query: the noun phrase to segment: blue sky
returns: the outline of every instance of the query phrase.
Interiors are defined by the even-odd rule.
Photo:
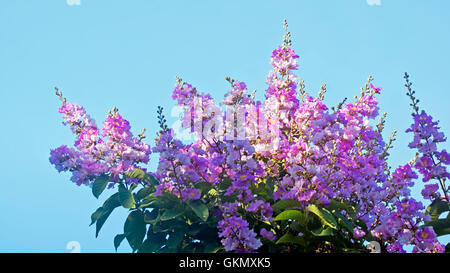
[[[113,236],[122,232],[126,210],[115,210],[96,239],[94,227],[89,227],[91,213],[102,204],[108,193],[95,200],[88,187],[79,187],[69,181],[69,174],[57,172],[48,162],[50,148],[74,142],[70,130],[62,125],[57,109],[59,105],[53,89],[57,85],[69,100],[84,106],[99,125],[113,106],[117,106],[124,117],[130,120],[134,134],[145,126],[151,146],[157,129],[156,108],[161,104],[168,114],[174,103],[170,98],[176,75],[197,87],[200,91],[212,93],[214,98],[221,99],[228,86],[224,78],[228,76],[246,83],[250,89],[257,89],[257,98],[263,98],[271,51],[281,43],[283,33],[282,20],[287,19],[292,36],[293,48],[300,57],[300,67],[297,74],[305,80],[307,91],[316,94],[322,83],[327,83],[326,103],[336,105],[345,97],[353,98],[371,74],[375,79],[375,84],[385,88],[379,99],[382,112],[387,112],[386,137],[395,129],[400,132],[390,159],[394,167],[410,160],[415,154],[406,147],[412,136],[404,133],[411,121],[409,102],[405,94],[403,73],[408,70],[420,101],[420,106],[441,121],[442,130],[450,136],[450,114],[447,77],[450,73],[450,39],[448,35],[450,0],[381,0],[379,5],[369,5],[366,0],[254,1],[213,1],[79,0],[79,5],[72,5],[76,0],[0,1],[0,103],[2,155],[0,159],[1,174],[0,252],[70,252],[65,248],[69,241],[79,241],[82,252],[113,252]],[[124,243],[118,251],[129,252],[129,247]],[[154,168],[156,161],[154,156],[149,167]],[[449,143],[441,147],[450,149]]]

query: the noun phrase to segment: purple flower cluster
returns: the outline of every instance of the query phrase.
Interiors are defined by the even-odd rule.
[[[256,200],[252,202],[251,202],[246,209],[249,212],[259,212],[260,215],[262,220],[264,221],[268,221],[272,220],[273,212],[272,207],[271,209],[270,203],[265,202],[262,200]]]
[[[234,203],[224,203],[222,206],[223,215],[223,219],[218,223],[219,235],[218,233],[219,238],[224,237],[221,241],[226,251],[235,251],[239,253],[253,252],[259,248],[262,244],[260,240],[256,238],[256,234],[253,230],[249,229],[249,225],[247,221],[243,219],[237,212],[239,206],[239,202]]]
[[[441,244],[437,242],[436,235],[431,227],[422,228],[420,224],[431,219],[422,212],[424,208],[421,202],[416,201],[412,198],[405,198],[400,201],[395,202],[395,207],[391,210],[380,209],[376,219],[380,224],[375,227],[372,231],[373,236],[387,242],[388,244],[388,251],[393,252],[406,252],[403,248],[404,245],[414,245],[414,252],[442,252],[443,248]]]
[[[161,182],[158,186],[155,195],[156,197],[164,192],[169,192],[181,197],[184,201],[189,200],[194,200],[200,197],[198,189],[194,188],[194,184],[198,182],[203,182],[202,178],[195,170],[204,169],[201,164],[205,163],[202,159],[201,154],[204,152],[200,148],[194,145],[185,145],[180,141],[173,138],[173,131],[171,130],[163,131],[157,140],[156,146],[151,150],[156,153],[160,153],[159,163],[157,171],[154,175]]]
[[[222,104],[230,106],[235,105],[244,105],[252,103],[251,96],[247,94],[247,88],[245,83],[243,82],[235,81],[231,81],[232,89],[227,93],[225,95],[224,99],[222,100]]]
[[[63,105],[59,108],[59,112],[63,114],[64,124],[69,125],[77,137],[74,144],[75,148],[69,148],[65,145],[50,151],[50,162],[55,166],[58,171],[69,171],[73,174],[71,180],[78,185],[84,184],[90,186],[97,177],[103,174],[111,174],[111,181],[118,181],[125,178],[123,175],[134,170],[141,163],[148,164],[150,152],[150,147],[139,138],[133,137],[130,131],[129,122],[122,118],[116,109],[108,114],[101,130],[96,127],[95,123],[86,113],[85,109],[78,105],[63,100]]]
[[[447,167],[450,163],[450,154],[445,150],[438,151],[437,144],[447,141],[444,133],[439,130],[438,122],[433,121],[432,117],[423,110],[420,114],[418,113],[414,114],[414,123],[405,132],[413,132],[413,141],[408,146],[413,149],[417,149],[420,155],[415,162],[414,166],[423,177],[423,182],[428,182],[432,180],[438,181],[438,184],[427,184],[421,193],[425,199],[441,198],[446,200],[448,203],[449,199],[447,192],[447,189],[445,185],[445,181],[450,178],[450,174],[447,169]],[[442,196],[438,192],[440,185],[443,191]]]

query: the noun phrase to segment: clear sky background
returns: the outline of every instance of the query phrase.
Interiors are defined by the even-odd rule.
[[[72,144],[74,139],[69,128],[62,125],[57,109],[60,104],[52,89],[57,86],[70,101],[83,105],[99,125],[113,106],[117,106],[124,117],[129,120],[135,135],[145,126],[150,146],[157,130],[156,111],[158,105],[165,107],[167,116],[175,103],[169,98],[177,75],[197,87],[200,92],[211,92],[218,101],[228,89],[227,76],[247,83],[250,90],[257,89],[257,97],[262,99],[265,91],[265,76],[271,68],[269,63],[271,51],[282,42],[282,20],[287,18],[294,48],[300,57],[299,77],[304,78],[307,90],[316,95],[322,83],[327,83],[326,103],[335,106],[345,97],[356,96],[370,74],[375,78],[374,84],[385,89],[379,97],[382,112],[387,112],[386,137],[394,130],[400,131],[390,161],[395,167],[410,160],[415,154],[406,148],[412,136],[403,132],[411,123],[409,102],[405,94],[403,72],[408,71],[420,101],[420,106],[441,121],[442,130],[450,136],[450,104],[448,85],[450,70],[450,0],[381,0],[379,5],[369,5],[367,0],[225,1],[75,0],[15,0],[0,0],[0,89],[1,145],[0,252],[70,252],[65,248],[70,241],[79,241],[82,252],[114,252],[113,237],[122,232],[127,210],[116,209],[96,239],[94,226],[89,227],[90,215],[111,193],[105,192],[97,201],[88,187],[79,187],[69,181],[69,173],[58,173],[48,161],[50,149],[63,144]],[[422,182],[418,181],[414,195],[419,196]],[[131,249],[124,242],[119,251],[127,252]],[[151,168],[156,167],[156,158],[152,156]],[[450,150],[447,142],[444,147]]]

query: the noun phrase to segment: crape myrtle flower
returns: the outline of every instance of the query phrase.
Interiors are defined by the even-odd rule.
[[[248,222],[240,217],[236,216],[229,217],[224,217],[224,219],[219,222],[218,227],[220,231],[219,232],[218,236],[224,238],[220,241],[223,244],[226,251],[235,251],[239,253],[253,252],[259,248],[262,244],[260,240],[256,238],[256,233],[248,227]]]
[[[130,130],[131,128],[128,121],[123,119],[116,108],[108,114],[101,129],[97,128],[94,120],[88,115],[83,107],[69,102],[62,98],[62,94],[57,89],[57,94],[63,103],[58,110],[59,113],[63,114],[64,124],[69,125],[71,129],[76,135],[76,139],[74,143],[74,148],[69,148],[65,145],[50,151],[50,163],[54,165],[58,171],[68,171],[72,172],[71,180],[78,185],[86,185],[91,186],[94,180],[99,176],[103,174],[109,174],[111,181],[118,181],[122,179],[126,179],[125,174],[139,167],[140,162],[144,164],[148,163],[151,151],[149,146],[142,141],[143,135],[138,138],[133,136]]]
[[[275,235],[272,231],[268,231],[264,228],[263,227],[260,231],[260,235],[263,237],[267,238],[269,240],[274,241],[276,239]]]

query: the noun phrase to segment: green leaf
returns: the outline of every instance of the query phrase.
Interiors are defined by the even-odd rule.
[[[323,224],[328,226],[334,229],[337,229],[337,224],[336,220],[333,216],[327,209],[320,207],[319,207],[314,204],[310,204],[307,209],[314,214],[319,217],[319,218],[322,223]]]
[[[134,168],[132,172],[127,173],[127,176],[131,178],[137,178],[141,180],[145,179],[146,174],[143,170],[138,168]]]
[[[143,203],[142,203],[136,208],[140,209],[143,208],[152,207],[154,205],[155,201],[153,200]]]
[[[138,252],[141,253],[151,253],[158,252],[162,247],[162,246],[166,244],[166,238],[167,234],[165,233],[153,233],[149,230],[147,234],[147,238],[143,243],[141,247]]]
[[[345,210],[352,218],[356,218],[356,208],[351,205],[347,203],[341,201],[331,200],[330,202],[329,209],[330,211],[334,211],[334,210],[338,211]]]
[[[332,228],[328,227],[326,228],[320,228],[310,232],[315,236],[321,237],[328,236],[333,236],[334,234],[334,232]]]
[[[305,233],[309,232],[307,224],[307,218],[305,218],[305,221],[296,221],[292,222],[289,226],[290,229],[298,232]]]
[[[216,225],[212,226],[208,225],[203,222],[198,222],[196,223],[195,223],[190,226],[186,224],[186,225],[185,229],[187,234],[192,235],[197,239],[205,243],[205,244],[217,242],[218,238],[217,236],[218,232]]]
[[[274,211],[280,211],[284,210],[288,208],[297,207],[301,207],[301,203],[294,199],[282,199],[284,200],[280,200],[271,206]]]
[[[119,234],[115,236],[114,241],[114,245],[116,252],[121,243],[126,237],[125,234]]]
[[[217,185],[219,189],[220,190],[225,191],[231,186],[232,182],[230,178],[225,178]]]
[[[121,205],[125,208],[135,208],[135,201],[132,193],[128,190],[127,190],[123,184],[120,184],[119,187],[119,200]]]
[[[450,234],[450,219],[446,218],[447,219],[439,219],[432,221],[431,221],[424,223],[428,226],[432,226],[437,236],[441,236],[445,235]]]
[[[258,194],[264,191],[264,194],[266,194],[265,189],[265,183],[261,183],[261,182],[257,184],[253,183],[250,185],[250,189],[254,194]]]
[[[99,207],[91,216],[91,222],[90,226],[94,224],[101,216],[103,213],[104,208],[103,207]]]
[[[425,212],[427,214],[429,214],[432,220],[437,220],[442,213],[450,210],[449,204],[446,202],[440,199],[435,199],[432,203],[432,204],[428,206]]]
[[[98,198],[102,192],[103,192],[107,185],[109,181],[109,176],[104,174],[103,174],[96,178],[92,186],[92,192],[95,197]]]
[[[304,221],[305,219],[305,215],[302,211],[296,210],[285,210],[279,214],[273,219],[274,221],[291,220],[295,220]]]
[[[200,182],[198,183],[197,183],[193,186],[199,190],[201,195],[202,195],[209,192],[213,187],[213,186],[211,183],[207,182]]]
[[[147,223],[153,224],[160,220],[159,211],[158,209],[153,209],[150,211],[145,211],[144,217],[144,221]]]
[[[131,193],[136,187],[137,189],[138,184],[134,183],[132,183],[129,190]]]
[[[149,174],[147,174],[150,180],[149,182],[156,186],[160,184],[160,183],[153,175]]]
[[[292,234],[288,232],[289,233],[284,234],[276,243],[277,244],[287,243],[291,243],[300,245],[305,246],[306,244],[303,238],[299,236],[292,235]]]
[[[183,239],[184,237],[184,232],[183,230],[179,230],[170,234],[166,244],[169,248],[173,248],[176,249]]]
[[[159,197],[155,197],[152,192],[140,201],[142,202],[140,203],[138,208],[151,207],[156,207],[155,204],[156,204],[158,199],[160,199]],[[138,198],[137,195],[136,198]],[[139,192],[138,193],[139,195]]]
[[[115,193],[107,199],[104,203],[102,207],[106,210],[111,210],[115,208],[120,206],[119,198],[119,194],[117,193]]]
[[[112,212],[112,210],[105,210],[103,214],[101,216],[96,222],[96,237],[98,237],[98,235],[102,227]]]
[[[268,177],[264,179],[265,186],[265,190],[268,196],[273,199],[273,194],[275,190],[275,186],[277,182],[278,181],[274,178],[272,177]]]
[[[137,210],[131,212],[128,216],[124,225],[124,234],[132,249],[135,251],[140,248],[144,239],[146,232],[146,224],[144,221],[144,216],[142,212]]]
[[[352,234],[355,232],[353,230],[355,226],[344,216],[340,213],[336,212],[333,214],[336,218],[337,217],[338,224],[342,227],[346,229]]]
[[[168,223],[166,222],[159,221],[159,222],[152,224],[151,228],[152,228],[153,233],[166,233],[170,232],[173,228],[169,226],[162,224],[164,223]]]
[[[95,219],[96,226],[96,237],[98,237],[98,235],[103,225],[107,219],[114,209],[120,206],[119,198],[118,197],[119,193],[115,193],[106,200],[101,208],[97,209],[97,210],[90,218],[94,221]],[[94,223],[93,221],[92,224]]]
[[[142,169],[136,168],[131,172],[127,173],[126,175],[131,178],[136,178],[146,183],[154,186],[159,184],[159,182],[151,175],[145,172]]]
[[[139,190],[136,194],[136,199],[139,200],[146,199],[147,197],[153,193],[153,188],[148,186]]]
[[[197,216],[204,221],[206,221],[207,220],[209,216],[209,212],[207,206],[204,204],[199,200],[195,200],[193,201],[189,201],[188,204]]]
[[[174,207],[176,208],[169,209],[165,211],[164,212],[161,216],[161,221],[165,221],[173,219],[177,217],[178,216],[182,215],[184,212],[183,208],[179,207]]]

